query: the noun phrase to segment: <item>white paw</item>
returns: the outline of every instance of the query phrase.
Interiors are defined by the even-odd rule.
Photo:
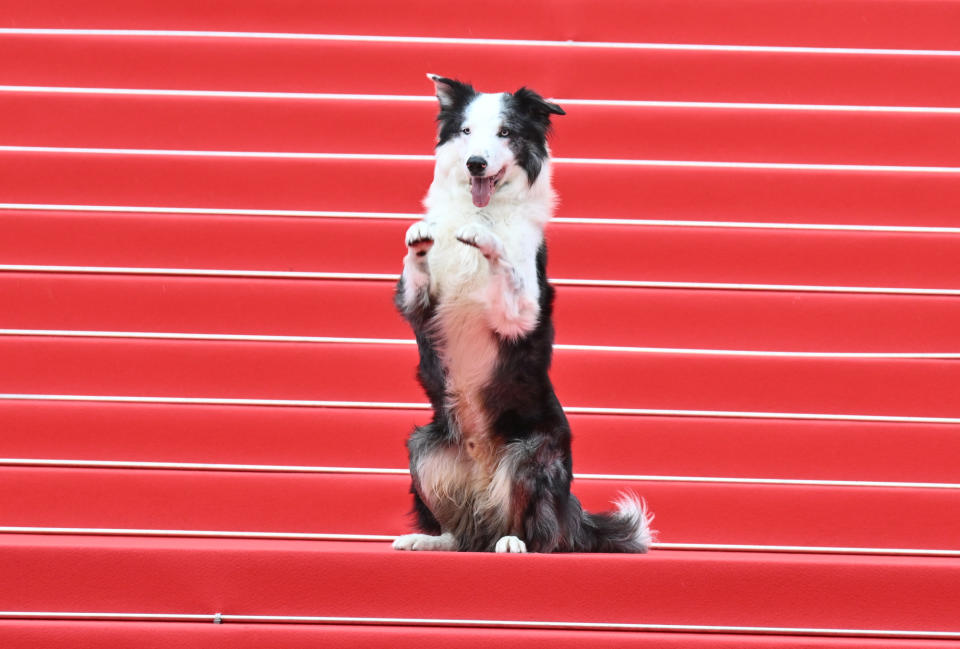
[[[515,536],[504,536],[496,543],[495,550],[498,553],[526,553],[527,549],[525,544],[522,540]]]
[[[435,536],[414,533],[400,536],[393,542],[392,547],[397,550],[420,551],[447,551],[455,549],[455,544],[452,535],[446,534]]]
[[[484,257],[491,261],[499,260],[503,255],[503,244],[499,238],[495,234],[485,227],[474,223],[471,223],[460,228],[455,235],[460,242],[478,249]]]
[[[407,231],[405,237],[406,244],[417,257],[424,257],[433,245],[434,241],[428,224],[424,221],[419,221],[410,226]]]

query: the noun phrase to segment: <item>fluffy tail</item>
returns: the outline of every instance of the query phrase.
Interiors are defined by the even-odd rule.
[[[624,492],[614,503],[616,509],[611,512],[597,513],[581,512],[581,524],[579,533],[575,534],[575,551],[635,553],[644,553],[648,551],[656,533],[650,526],[655,516],[647,509],[646,502],[633,494]]]

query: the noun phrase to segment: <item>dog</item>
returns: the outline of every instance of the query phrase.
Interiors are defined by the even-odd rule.
[[[631,495],[621,495],[612,513],[586,513],[570,490],[572,471],[570,427],[549,378],[554,332],[551,316],[554,292],[546,277],[547,253],[543,233],[556,204],[547,139],[552,116],[565,115],[564,109],[525,87],[511,93],[479,93],[470,84],[430,74],[439,104],[435,175],[424,202],[426,217],[406,230],[407,252],[395,294],[395,305],[413,328],[419,349],[418,378],[435,411],[431,423],[414,429],[407,442],[412,480],[413,510],[419,532],[398,537],[392,547],[401,550],[529,552],[646,552],[652,540],[651,519],[644,502]]]

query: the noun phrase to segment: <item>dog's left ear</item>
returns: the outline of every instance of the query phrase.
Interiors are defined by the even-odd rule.
[[[549,120],[550,115],[566,115],[565,111],[558,105],[547,101],[540,95],[536,92],[525,87],[522,87],[513,94],[513,96],[518,105],[524,108],[530,113]]]

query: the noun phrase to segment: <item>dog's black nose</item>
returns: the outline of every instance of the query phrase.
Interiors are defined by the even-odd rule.
[[[487,166],[487,161],[483,158],[479,156],[472,156],[467,160],[466,165],[472,176],[479,176],[483,174]]]

